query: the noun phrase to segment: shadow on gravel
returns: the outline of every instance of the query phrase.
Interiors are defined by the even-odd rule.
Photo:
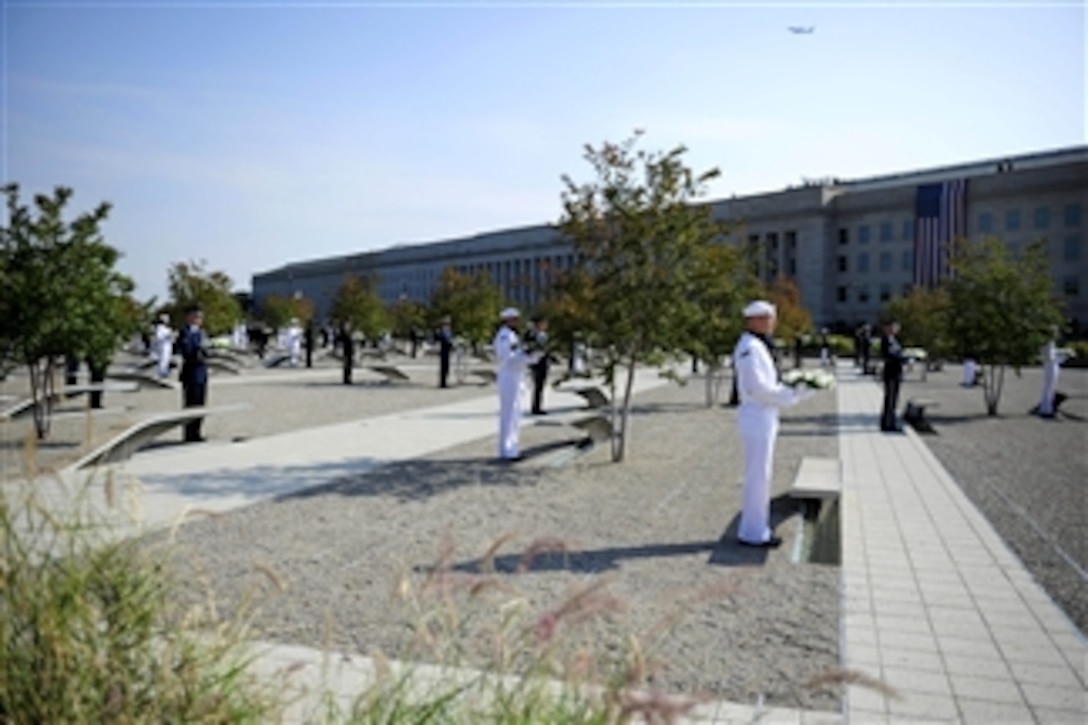
[[[517,462],[508,462],[487,458],[432,460],[415,460],[396,463],[354,475],[340,477],[330,482],[328,476],[318,485],[286,493],[278,497],[278,501],[334,495],[356,497],[369,496],[390,496],[402,501],[417,501],[446,493],[467,485],[484,486],[533,486],[547,470],[534,466],[546,455],[561,449],[574,448],[582,439],[552,442],[524,449],[523,459]]]
[[[737,541],[736,534],[740,518],[738,513],[732,520],[719,540],[676,543],[663,543],[584,550],[567,550],[564,543],[558,540],[539,540],[522,552],[471,560],[451,565],[450,570],[465,573],[483,573],[518,574],[563,571],[581,574],[590,574],[619,569],[624,561],[685,556],[709,552],[709,565],[732,567],[747,567],[765,565],[770,549],[745,546]],[[771,500],[771,527],[775,528],[797,513],[796,503],[784,494]],[[417,566],[416,571],[427,572],[434,570],[433,566]]]

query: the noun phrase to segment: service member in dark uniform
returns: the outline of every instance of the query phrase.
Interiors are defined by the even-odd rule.
[[[880,342],[883,365],[882,376],[884,388],[884,399],[880,427],[881,431],[888,432],[901,431],[897,418],[897,406],[901,381],[905,359],[902,348],[896,337],[899,327],[897,322],[891,321],[884,324]]]
[[[352,328],[350,322],[343,322],[339,328],[336,344],[340,347],[342,355],[342,382],[346,385],[351,385],[353,381],[353,372],[355,345]]]
[[[454,340],[451,327],[451,320],[448,316],[442,319],[442,324],[437,336],[440,349],[440,360],[439,383],[439,388],[445,388],[449,387],[448,382],[451,364],[451,358],[454,348]]]
[[[533,328],[526,333],[527,351],[540,353],[539,359],[530,365],[533,387],[531,414],[536,415],[545,415],[542,405],[543,392],[548,378],[549,366],[547,320],[538,317],[533,319]]]
[[[183,362],[179,376],[183,391],[183,403],[186,408],[204,406],[206,402],[208,377],[207,356],[201,327],[203,319],[202,311],[196,307],[190,307],[186,314],[186,327],[179,336],[178,342]],[[193,442],[204,440],[201,434],[202,418],[186,424],[184,432],[184,441]]]

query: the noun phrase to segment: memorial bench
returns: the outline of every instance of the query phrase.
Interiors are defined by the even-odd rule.
[[[78,470],[89,467],[128,460],[136,452],[167,431],[180,427],[190,422],[210,416],[249,409],[251,405],[243,403],[216,407],[194,407],[152,416],[128,428],[113,438],[85,455],[70,466],[68,470]]]
[[[383,377],[383,383],[403,382],[410,381],[410,377],[396,367],[389,365],[369,365],[364,368],[378,374]]]
[[[497,374],[495,370],[484,368],[478,368],[467,371],[469,374],[477,376],[483,380],[483,384],[496,383],[497,381]]]
[[[178,384],[168,379],[160,378],[158,376],[136,371],[119,371],[106,374],[108,380],[137,383],[138,388],[178,389]]]
[[[595,444],[611,440],[615,434],[610,417],[600,413],[596,413],[589,415],[584,415],[567,421],[569,425],[583,431],[587,434],[587,440]]]
[[[600,388],[593,386],[573,389],[569,391],[585,399],[589,409],[597,409],[609,406],[610,401]]]
[[[789,491],[790,498],[805,500],[834,500],[840,498],[842,487],[842,478],[841,461],[837,458],[826,458],[805,456],[802,460]]]
[[[69,385],[52,393],[51,400],[55,404],[64,399],[92,392],[135,392],[139,386],[134,383],[121,384],[99,383]],[[25,398],[0,411],[0,420],[8,420],[15,419],[33,410],[35,406],[35,400],[31,398]]]
[[[912,398],[907,401],[903,416],[904,421],[913,427],[917,431],[925,433],[933,433],[936,432],[926,414],[927,408],[932,408],[939,407],[939,402],[931,399]]]

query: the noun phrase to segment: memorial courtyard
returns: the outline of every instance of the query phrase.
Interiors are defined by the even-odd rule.
[[[607,444],[588,445],[571,422],[584,415],[586,402],[572,391],[588,381],[569,381],[547,392],[548,416],[523,418],[521,462],[495,462],[496,396],[494,385],[473,374],[452,389],[436,390],[436,360],[392,355],[388,361],[410,378],[396,383],[365,367],[344,387],[337,361],[320,357],[313,368],[262,368],[254,358],[236,374],[213,372],[208,406],[239,406],[205,420],[205,443],[181,445],[177,430],[91,479],[138,490],[140,524],[118,527],[150,547],[172,546],[178,599],[198,603],[212,593],[225,616],[253,606],[255,634],[267,652],[258,664],[287,683],[305,681],[329,662],[346,671],[375,657],[485,669],[496,662],[497,623],[510,616],[598,663],[643,651],[650,689],[699,695],[705,702],[687,714],[695,722],[1084,722],[1088,602],[1085,592],[1088,370],[1063,369],[1059,388],[1069,396],[1053,422],[1029,415],[1042,383],[1037,368],[1008,376],[998,418],[986,417],[981,390],[961,388],[959,367],[908,377],[901,399],[932,399],[927,413],[936,433],[881,434],[877,429],[881,388],[844,361],[838,367],[839,386],[784,412],[775,457],[774,519],[785,544],[774,551],[746,549],[735,544],[742,461],[734,408],[705,404],[704,379],[697,372],[681,387],[643,369],[638,374],[628,461],[611,464]],[[181,407],[177,389],[143,389],[134,393],[106,392],[103,410],[86,412],[79,397],[63,403],[48,442],[27,444],[32,425],[21,417],[1,424],[4,486],[11,491],[32,459],[43,487],[56,486],[56,471],[140,420]],[[789,494],[804,459],[840,462],[838,504],[824,500],[818,522]],[[15,373],[0,385],[0,408],[24,395],[25,378]],[[89,470],[62,474],[69,482],[92,476]],[[118,358],[116,370],[137,361]]]

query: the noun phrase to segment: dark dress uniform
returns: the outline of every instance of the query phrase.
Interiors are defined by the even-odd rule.
[[[203,345],[203,333],[199,327],[189,326],[179,337],[180,352],[183,360],[179,377],[183,390],[183,404],[185,408],[204,406],[206,402],[208,376],[207,353]],[[184,432],[184,440],[192,442],[203,440],[201,433],[202,419],[198,419],[186,424]]]
[[[883,364],[882,377],[884,388],[884,400],[880,426],[881,430],[887,432],[900,430],[897,418],[897,406],[904,363],[904,357],[901,345],[892,333],[885,332],[881,337],[880,341]]]
[[[451,357],[454,347],[454,342],[452,332],[449,327],[444,325],[439,331],[438,336],[438,340],[440,348],[440,360],[439,383],[439,388],[447,388],[451,364]]]
[[[547,351],[547,333],[543,330],[530,330],[526,336],[528,350],[541,353],[539,359],[530,366],[533,384],[532,403],[531,410],[532,414],[539,415],[545,414],[542,407],[543,393],[549,373],[549,355]]]

